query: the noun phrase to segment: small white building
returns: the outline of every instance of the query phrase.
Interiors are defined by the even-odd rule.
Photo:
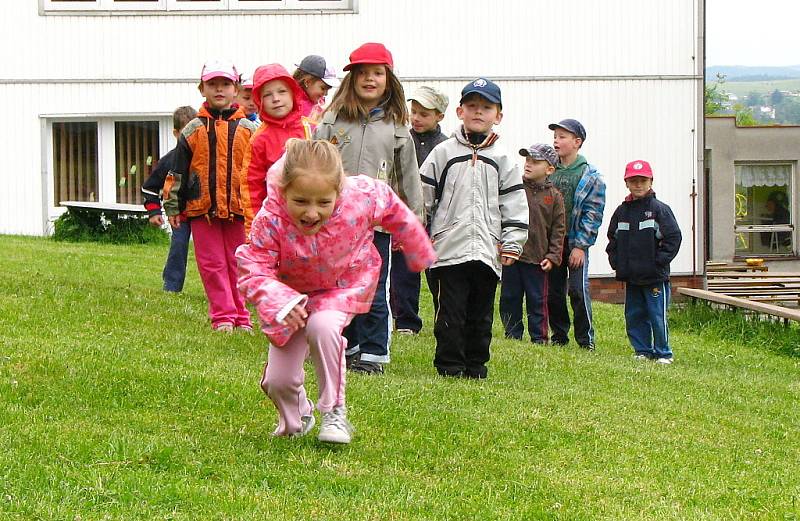
[[[263,63],[280,62],[290,69],[306,54],[321,54],[340,71],[352,49],[367,41],[382,41],[394,54],[395,70],[408,92],[420,84],[434,85],[449,94],[451,102],[443,127],[450,132],[456,127],[455,107],[464,83],[481,75],[496,80],[503,90],[504,120],[497,130],[510,152],[535,142],[552,142],[547,124],[570,116],[581,120],[589,132],[583,153],[605,176],[608,187],[606,220],[626,194],[622,176],[625,163],[639,157],[653,163],[657,195],[673,207],[686,239],[672,269],[677,273],[691,272],[701,252],[692,257],[693,182],[702,170],[703,48],[703,0],[580,0],[550,3],[513,0],[489,3],[472,0],[191,0],[40,0],[5,2],[6,29],[0,33],[4,56],[0,64],[0,92],[7,101],[7,124],[0,129],[0,148],[5,165],[0,171],[0,233],[38,235],[48,234],[64,200],[139,203],[141,179],[149,172],[148,158],[156,159],[173,146],[171,112],[177,106],[202,102],[196,87],[203,62],[215,57],[230,58],[245,72]],[[590,255],[591,273],[599,275],[610,273],[602,237]]]

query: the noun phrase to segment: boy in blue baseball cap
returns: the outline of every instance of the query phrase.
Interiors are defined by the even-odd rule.
[[[592,352],[596,348],[588,279],[588,249],[595,243],[602,220],[605,203],[605,184],[599,172],[578,152],[586,139],[586,130],[580,122],[574,119],[565,119],[551,124],[547,127],[554,132],[554,147],[559,157],[559,163],[550,180],[563,196],[567,227],[567,239],[564,243],[561,265],[553,268],[549,274],[549,320],[552,331],[551,344],[567,345],[570,320],[566,301],[568,293],[574,317],[574,337],[579,346]]]
[[[463,88],[457,114],[463,124],[452,137],[435,147],[420,168],[426,212],[429,217],[431,237],[438,260],[432,265],[431,274],[438,285],[439,307],[434,326],[436,345],[434,364],[439,375],[453,377],[486,378],[497,284],[503,266],[509,266],[519,258],[528,234],[528,208],[520,171],[516,164],[498,143],[498,135],[491,129],[502,120],[502,103],[500,87],[486,78],[477,78]]]

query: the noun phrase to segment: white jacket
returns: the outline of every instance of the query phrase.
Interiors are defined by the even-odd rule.
[[[425,207],[431,226],[431,236],[438,259],[432,268],[474,261],[480,261],[493,268],[499,277],[501,272],[500,253],[513,258],[518,258],[527,239],[528,229],[528,207],[519,167],[496,142],[475,151],[459,129],[452,137],[435,147],[420,167]]]

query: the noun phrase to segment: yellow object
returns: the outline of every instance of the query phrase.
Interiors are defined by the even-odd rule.
[[[745,262],[748,266],[759,266],[763,265],[765,259],[761,258],[747,258],[746,257]]]

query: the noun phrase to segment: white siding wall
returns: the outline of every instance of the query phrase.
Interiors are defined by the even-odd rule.
[[[231,56],[244,71],[262,63],[281,62],[289,68],[307,53],[324,54],[335,67],[342,68],[351,49],[366,41],[382,41],[394,54],[396,69],[408,92],[421,83],[437,85],[450,95],[451,107],[443,126],[447,131],[456,128],[455,105],[465,80],[481,75],[496,79],[503,89],[505,118],[498,130],[506,147],[512,151],[533,142],[553,139],[546,123],[570,116],[582,120],[589,134],[583,152],[605,175],[608,186],[606,221],[625,193],[621,170],[629,159],[648,158],[656,170],[656,190],[675,210],[687,241],[672,270],[691,272],[691,180],[697,169],[699,93],[702,49],[698,48],[699,12],[703,0],[579,0],[557,3],[505,0],[490,5],[474,0],[359,0],[355,14],[165,14],[116,16],[40,15],[35,2],[9,2],[4,16],[17,22],[0,34],[0,44],[10,51],[0,63],[0,96],[12,101],[13,123],[0,128],[0,148],[5,164],[0,171],[0,233],[40,234],[47,231],[43,216],[53,215],[51,189],[42,182],[48,143],[42,131],[42,115],[119,114],[168,114],[178,105],[200,103],[195,80],[205,59]],[[592,274],[609,273],[602,239],[591,255]]]

